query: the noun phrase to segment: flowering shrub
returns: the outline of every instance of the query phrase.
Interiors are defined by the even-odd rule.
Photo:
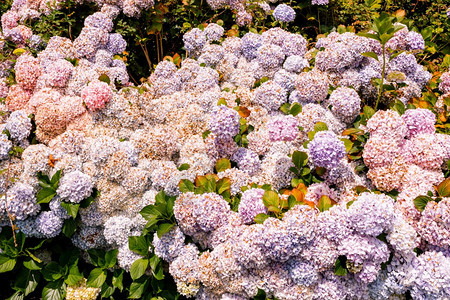
[[[22,20],[59,10],[60,1],[44,7],[45,3],[14,2],[11,9],[2,15],[2,38],[15,44],[10,60],[0,63],[2,105],[0,144],[1,173],[0,226],[0,278],[9,280],[5,296],[51,299],[141,298],[174,299],[181,296],[202,299],[246,299],[262,297],[281,299],[386,299],[403,296],[418,299],[449,299],[450,277],[449,179],[450,139],[448,134],[449,76],[444,71],[438,83],[416,58],[425,47],[424,37],[383,13],[368,32],[332,32],[319,38],[313,47],[303,35],[275,26],[261,33],[250,31],[241,36],[227,34],[224,28],[215,22],[189,31],[182,37],[187,57],[163,59],[140,85],[131,84],[123,54],[127,46],[124,36],[113,31],[120,14],[137,18],[154,5],[154,1],[120,1],[115,5],[98,2],[98,11],[85,18],[84,25],[75,38],[52,36],[40,49]],[[233,8],[238,24],[250,24],[252,2],[206,1],[214,9]],[[273,18],[285,25],[296,17],[293,9],[282,3],[273,10]],[[267,14],[272,13],[269,3],[258,3]],[[326,5],[325,1],[314,1],[313,5]]]

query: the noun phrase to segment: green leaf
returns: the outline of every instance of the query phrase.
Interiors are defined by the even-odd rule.
[[[0,255],[0,273],[4,273],[13,270],[16,263],[16,259],[13,259],[5,255],[1,254]]]
[[[23,262],[24,267],[30,270],[40,270],[41,268],[34,260],[30,258],[25,258]]]
[[[194,192],[195,188],[194,184],[190,181],[187,179],[181,179],[178,185],[179,190],[183,193],[190,192]]]
[[[42,300],[63,300],[66,288],[66,286],[61,279],[57,281],[50,282],[43,288],[42,293]]]
[[[78,268],[79,267],[75,265],[70,267],[69,272],[64,281],[67,285],[72,286],[77,284],[80,280],[84,278],[83,274],[80,273]]]
[[[266,191],[263,196],[263,201],[264,205],[268,208],[271,206],[278,207],[279,205],[279,194],[273,191]]]
[[[156,217],[161,217],[162,215],[162,213],[158,210],[156,209],[155,205],[147,205],[149,206],[145,206],[140,212],[144,219],[148,220],[153,219]]]
[[[394,59],[398,56],[404,52],[405,51],[396,51],[396,52],[392,54],[389,58],[389,62]]]
[[[96,249],[90,249],[87,251],[93,265],[99,267],[103,267],[106,265],[105,260],[105,252],[104,250]]]
[[[143,276],[147,268],[149,263],[148,259],[147,259],[139,258],[141,259],[137,259],[131,266],[130,270],[130,274],[132,279],[135,280]]]
[[[178,167],[179,172],[180,171],[187,170],[190,168],[190,165],[186,163],[182,164]]]
[[[166,196],[164,190],[160,191],[155,197],[155,204],[165,204],[166,202],[165,198]]]
[[[6,299],[7,300],[23,300],[25,296],[21,291],[16,291],[12,296]]]
[[[75,219],[77,215],[80,205],[81,204],[76,203],[72,203],[61,201],[61,207],[63,207],[72,218]]]
[[[128,298],[132,299],[136,299],[141,298],[142,295],[147,288],[149,281],[144,277],[132,282],[129,289],[129,294]]]
[[[376,53],[372,52],[365,52],[361,53],[361,55],[366,57],[375,59],[375,60],[379,61],[378,56]]]
[[[52,261],[46,265],[42,270],[42,274],[45,280],[49,281],[53,281],[57,280],[63,276],[64,275],[64,271],[61,266],[57,263],[53,261]]]
[[[217,107],[218,106],[222,105],[227,106],[227,103],[225,98],[220,98],[217,103]]]
[[[202,135],[203,139],[206,139],[211,132],[212,131],[207,130],[203,132]]]
[[[316,132],[329,130],[328,129],[328,127],[326,123],[322,122],[317,122],[314,127],[314,131]]]
[[[70,238],[75,232],[77,227],[77,222],[75,219],[71,218],[64,220],[62,231],[65,236]]]
[[[164,223],[160,225],[159,226],[157,230],[157,234],[158,238],[161,238],[162,235],[170,231],[175,224],[169,223]]]
[[[291,107],[289,113],[294,116],[297,116],[302,110],[302,106],[298,103],[294,103]]]
[[[216,171],[218,173],[224,171],[231,168],[231,164],[229,160],[225,158],[221,158],[223,159],[219,159],[216,163],[216,167],[215,165]]]
[[[437,191],[439,196],[444,197],[450,197],[450,178],[447,178],[437,186]]]
[[[290,103],[284,103],[284,104],[280,106],[280,110],[285,114],[289,114],[290,110],[290,105],[291,107]]]
[[[61,177],[61,170],[58,170],[52,177],[50,181],[50,185],[51,184],[53,189],[56,190],[58,187],[59,181]]]
[[[292,160],[297,169],[300,169],[307,164],[308,160],[308,156],[306,152],[294,151],[294,152],[292,155]]]
[[[44,203],[48,203],[52,200],[55,195],[56,197],[56,191],[52,189],[48,188],[41,188],[38,192],[36,196],[37,198],[37,203],[39,204]]]
[[[87,284],[86,282],[87,287],[99,288],[102,286],[106,279],[107,275],[107,271],[100,268],[96,268],[92,270],[87,280]]]
[[[117,257],[118,251],[117,249],[112,249],[114,250],[107,251],[105,255],[105,266],[106,268],[110,268],[114,267],[117,261]]]
[[[319,201],[318,205],[319,211],[323,212],[330,209],[329,208],[333,205],[332,204],[331,200],[328,196],[324,195],[319,199]]]
[[[122,269],[116,269],[113,274],[112,281],[113,286],[117,288],[121,291],[123,290],[123,278],[124,270]]]
[[[108,298],[112,296],[114,294],[115,288],[114,286],[111,286],[106,283],[106,280],[105,282],[101,288],[101,298]]]
[[[345,267],[345,262],[346,258],[339,257],[336,261],[335,264],[335,275],[342,276],[348,275],[347,274],[348,272],[346,268]]]
[[[254,219],[255,222],[259,224],[265,223],[264,222],[265,220],[271,216],[268,215],[263,213],[259,213],[261,214],[256,215]]]
[[[413,201],[414,204],[417,210],[418,210],[421,212],[424,210],[428,202],[433,201],[433,200],[431,197],[427,196],[417,196]]]
[[[149,260],[149,264],[151,269],[153,270],[157,270],[156,269],[161,260],[160,259],[157,255],[153,255]]]
[[[22,48],[18,48],[14,50],[13,53],[15,55],[19,56],[24,53],[26,52],[26,50]]]
[[[380,40],[376,34],[369,33],[365,33],[361,32],[357,34],[357,35],[373,39],[380,41]]]
[[[109,77],[105,74],[101,74],[103,75],[99,76],[98,80],[106,83],[109,85],[111,81]]]
[[[128,237],[129,245],[129,249],[134,252],[140,255],[144,256],[148,255],[150,245],[149,245],[148,241],[145,236],[130,236]]]
[[[343,139],[340,139],[344,144],[346,151],[347,152],[348,152],[352,149],[353,145],[353,144],[350,140],[346,138],[341,138]]]
[[[375,110],[371,107],[366,105],[366,107],[365,105],[363,109],[364,115],[365,115],[367,120],[368,120],[375,114]],[[354,129],[357,130],[359,129]]]
[[[231,180],[228,178],[225,177],[217,181],[216,185],[217,191],[218,194],[222,194],[224,192],[228,190],[230,190],[231,186]]]

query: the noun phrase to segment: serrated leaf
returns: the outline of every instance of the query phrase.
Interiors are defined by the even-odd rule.
[[[450,178],[447,178],[437,186],[437,191],[439,196],[444,197],[450,197]]]
[[[366,57],[375,59],[375,60],[379,61],[378,56],[376,53],[372,52],[365,52],[361,53],[361,55]]]
[[[301,169],[307,164],[308,160],[308,156],[306,152],[297,151],[294,151],[293,155],[292,153],[292,160],[297,169]]]
[[[231,180],[228,178],[225,177],[216,182],[216,186],[217,192],[218,194],[222,194],[224,192],[228,190],[230,190],[231,186]]]
[[[141,298],[141,297],[143,293],[147,288],[149,282],[147,281],[149,280],[144,277],[132,282],[129,289],[129,294],[128,298],[132,299],[136,299]]]
[[[302,106],[298,103],[294,103],[291,107],[289,113],[294,116],[297,116],[301,111],[302,113]]]
[[[251,111],[245,107],[241,106],[239,106],[238,111],[239,115],[243,118],[244,118],[248,117],[251,113]]]
[[[186,163],[182,164],[178,167],[179,172],[180,171],[187,170],[190,168],[190,165]]]
[[[227,106],[227,103],[225,98],[220,98],[217,103],[217,107],[218,106],[222,105]]]
[[[165,199],[166,196],[164,190],[162,190],[156,194],[155,199],[155,204],[165,204],[166,200]]]
[[[53,281],[57,280],[63,276],[64,275],[64,271],[61,266],[57,263],[53,261],[49,263],[42,269],[42,274],[45,280],[49,281]]]
[[[361,32],[357,34],[357,35],[373,39],[380,41],[377,35],[375,34],[369,33],[365,33]]]
[[[160,225],[159,226],[157,230],[157,235],[160,239],[162,235],[170,231],[174,225],[174,224],[169,223],[165,223]]]
[[[123,290],[123,278],[124,270],[122,269],[116,269],[113,274],[112,281],[113,286],[117,288],[121,291]]]
[[[115,288],[116,287],[108,285],[106,282],[102,285],[101,290],[101,298],[108,298],[112,296],[114,294]]]
[[[99,288],[102,286],[106,279],[107,275],[107,271],[102,269],[103,268],[96,268],[92,270],[87,280],[86,285],[88,287]]]
[[[263,201],[264,205],[268,208],[271,206],[278,207],[279,205],[279,194],[273,191],[266,191],[263,196]]]
[[[63,300],[66,288],[66,286],[61,279],[58,281],[49,282],[43,289],[42,292],[42,300]]]
[[[280,110],[285,114],[289,114],[290,110],[290,105],[291,107],[290,103],[284,103],[284,104],[280,106]]]
[[[255,222],[259,224],[265,223],[264,222],[265,220],[271,216],[268,215],[263,213],[259,213],[261,214],[256,215],[254,219]]]
[[[131,266],[130,271],[130,275],[133,280],[135,280],[141,277],[145,272],[147,268],[149,263],[148,259],[139,258],[141,259],[137,259]]]
[[[105,255],[105,268],[113,268],[115,265],[117,261],[117,257],[118,251],[117,249],[112,249],[114,250],[107,251]]]
[[[56,195],[56,191],[52,189],[48,188],[41,188],[37,194],[36,196],[38,205],[39,204],[45,203],[49,203]]]
[[[134,252],[140,255],[145,256],[148,254],[150,245],[149,244],[147,239],[143,236],[130,236],[128,237],[129,245],[129,249]]]
[[[431,197],[427,196],[417,196],[413,201],[414,204],[417,210],[418,210],[421,212],[424,210],[428,202],[433,201],[433,200]]]
[[[226,170],[231,168],[231,163],[229,159],[224,158],[217,160],[216,164],[215,169],[216,167],[216,172],[219,173]]]
[[[72,218],[75,219],[78,213],[78,212],[80,205],[81,204],[75,203],[70,203],[62,201],[61,202],[61,207],[63,207]]]
[[[105,74],[101,74],[103,75],[100,75],[98,79],[99,81],[107,83],[109,85],[111,82],[110,78]]]
[[[13,53],[15,55],[19,56],[24,53],[26,52],[26,50],[22,48],[18,48],[14,50]]]
[[[319,211],[323,212],[328,210],[330,209],[332,205],[332,201],[331,200],[328,196],[324,195],[319,199],[318,207]]]
[[[84,278],[83,274],[80,273],[78,267],[79,266],[73,265],[69,270],[69,272],[64,281],[67,285],[72,286],[77,284],[80,280]]]
[[[16,259],[13,259],[5,255],[1,254],[0,255],[0,273],[3,273],[8,272],[14,269],[14,267],[16,264]]]
[[[77,227],[77,222],[75,219],[71,218],[64,220],[62,231],[65,236],[70,238],[75,232]]]
[[[40,270],[41,268],[36,261],[35,262],[32,258],[28,258],[23,261],[23,263],[24,267],[30,270]]]
[[[194,192],[195,187],[193,183],[190,181],[186,179],[181,179],[178,185],[179,190],[183,193],[190,192]]]
[[[326,123],[322,122],[317,122],[314,127],[314,131],[317,132],[324,131],[328,130],[328,127]]]

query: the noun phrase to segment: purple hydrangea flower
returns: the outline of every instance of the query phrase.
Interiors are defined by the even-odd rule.
[[[109,39],[107,44],[106,47],[108,51],[114,54],[118,54],[123,52],[124,51],[125,51],[127,44],[121,34],[117,33],[113,33],[109,35]]]
[[[291,115],[284,115],[282,116],[277,116],[269,120],[267,125],[270,139],[272,142],[279,141],[294,141],[298,137],[299,131],[299,122],[297,118]]]
[[[253,175],[255,173],[260,169],[261,165],[261,163],[258,154],[253,151],[249,150],[246,148],[239,148],[233,155],[231,159],[237,163],[239,169],[249,174],[249,175]]]
[[[408,109],[401,117],[406,124],[408,129],[407,138],[410,138],[422,133],[433,134],[435,133],[435,128],[434,123],[435,125],[436,119],[434,113],[427,109],[418,108],[416,109]]]
[[[268,211],[264,204],[262,200],[265,192],[263,189],[255,188],[257,189],[250,189],[246,191],[242,194],[241,200],[239,204],[238,212],[240,216],[245,224],[249,224],[253,223],[254,217],[261,213],[268,213]]]
[[[233,137],[239,133],[239,123],[240,117],[239,113],[235,110],[227,107],[223,105],[220,105],[213,111],[210,118],[209,127],[212,133],[216,134],[219,139],[229,139]]]
[[[40,209],[40,205],[36,203],[36,198],[34,192],[33,187],[27,184],[20,183],[16,183],[13,187],[8,190],[6,202],[7,202],[9,212],[14,216],[16,220],[24,220],[29,216],[36,215]],[[6,214],[6,208],[4,195],[0,200],[0,211]]]
[[[42,233],[46,238],[51,238],[56,236],[60,233],[62,229],[63,223],[62,219],[57,216],[51,211],[45,211],[40,213],[38,217],[36,219],[36,224],[38,231]]]
[[[302,71],[304,68],[309,67],[309,64],[307,60],[301,56],[297,55],[292,55],[288,57],[287,57],[283,65],[283,67],[286,71],[298,73]]]
[[[256,56],[257,49],[262,45],[263,39],[261,35],[250,32],[244,35],[241,40],[242,41],[241,45],[241,49],[242,53],[246,59],[250,60],[255,58]]]
[[[329,0],[312,0],[311,3],[313,5],[327,5],[329,2]]]
[[[221,26],[217,24],[213,23],[210,23],[204,30],[204,34],[205,34],[208,41],[216,41],[220,40],[220,39],[224,33],[224,28]]]
[[[328,101],[329,104],[332,105],[332,112],[340,119],[344,122],[350,123],[359,115],[361,103],[361,100],[358,94],[354,89],[345,87],[340,87],[332,92]]]
[[[340,160],[344,157],[346,152],[344,143],[338,139],[338,137],[333,132],[329,131],[321,131],[316,133],[313,140],[308,144],[309,156],[315,166],[322,167],[327,169],[331,169],[338,165]]]
[[[256,50],[256,59],[260,66],[265,69],[272,69],[280,67],[284,61],[285,55],[281,47],[273,44],[264,44]]]
[[[273,13],[273,17],[277,20],[281,22],[292,22],[295,18],[296,14],[293,8],[285,4],[280,4],[274,9]]]
[[[73,203],[80,203],[84,199],[90,196],[92,192],[93,186],[92,180],[90,176],[79,171],[74,171],[64,175],[61,180],[58,187],[57,192],[61,199],[69,201]]]
[[[425,42],[421,34],[417,32],[411,31],[407,34],[406,38],[406,42],[408,46],[409,50],[424,50],[425,48]]]
[[[9,151],[10,151],[12,147],[12,143],[5,134],[0,134],[0,160],[1,160],[9,158]]]
[[[17,141],[21,141],[27,138],[30,133],[32,126],[31,121],[26,112],[21,110],[18,110],[11,113],[11,114],[7,120],[5,125],[5,129],[10,133],[11,138]]]
[[[184,34],[183,38],[184,46],[188,52],[194,52],[200,50],[206,43],[206,36],[204,32],[197,28],[195,28]]]
[[[155,232],[153,240],[154,252],[155,254],[166,261],[171,262],[177,257],[182,250],[185,244],[184,243],[185,237],[178,226],[172,228],[169,232],[164,234],[159,239]]]
[[[310,286],[314,284],[318,281],[319,277],[319,273],[315,267],[312,263],[305,260],[292,259],[287,262],[287,266],[290,276],[295,283],[299,285],[306,286]]]

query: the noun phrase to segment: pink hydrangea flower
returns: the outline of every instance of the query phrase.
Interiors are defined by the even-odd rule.
[[[109,86],[104,82],[96,81],[98,82],[92,82],[86,87],[85,87],[81,93],[82,98],[87,107],[91,110],[95,110],[103,108],[106,104],[106,103],[110,101],[112,97],[112,92]]]

